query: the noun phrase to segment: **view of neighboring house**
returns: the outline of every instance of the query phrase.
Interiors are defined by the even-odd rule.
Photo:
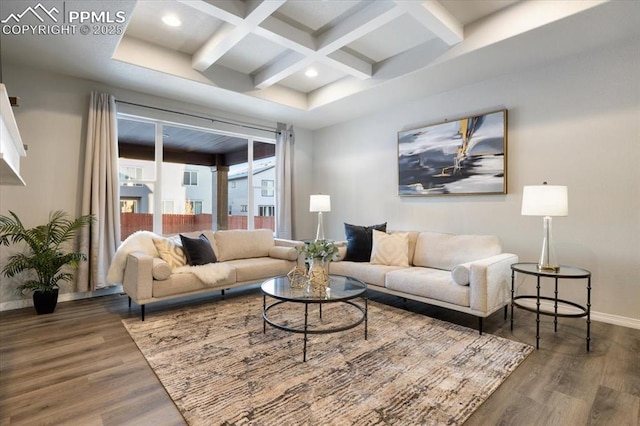
[[[215,201],[215,167],[169,163],[162,163],[162,181],[161,188],[156,188],[154,183],[149,181],[155,181],[155,166],[153,162],[123,158],[119,159],[120,180],[120,199],[121,213],[154,214],[155,198],[160,193],[162,215],[214,215],[216,210]],[[250,196],[254,221],[259,221],[254,227],[264,227],[273,229],[273,220],[275,216],[275,156],[254,162],[251,183],[253,193],[249,192],[248,163],[243,163],[230,167],[228,178],[228,204],[227,209],[230,220],[229,228],[246,228],[249,211]],[[212,228],[217,223],[212,220]],[[237,221],[234,217],[241,217]]]
[[[200,214],[213,212],[212,193],[212,169],[206,166],[188,165],[173,163],[163,163],[163,181],[161,190],[162,208],[162,214]],[[121,158],[119,164],[121,185],[120,189],[121,213],[154,213],[154,197],[158,191],[154,191],[154,184],[142,182],[154,180],[154,164],[149,161],[125,159]]]
[[[254,194],[253,216],[275,216],[275,157],[254,165],[252,184],[254,190]],[[228,207],[229,215],[248,216],[248,173],[246,164],[231,167],[229,175],[229,198]]]

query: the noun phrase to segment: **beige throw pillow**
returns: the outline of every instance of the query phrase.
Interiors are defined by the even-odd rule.
[[[221,262],[238,259],[261,257],[265,257],[269,256],[269,249],[274,246],[273,230],[268,229],[260,229],[256,230],[224,230],[216,231],[214,236],[217,249],[216,253],[218,262]]]
[[[154,240],[154,244],[161,258],[171,266],[171,268],[175,268],[185,266],[187,262],[187,260],[182,248],[168,239],[164,239],[160,240]]]
[[[374,264],[393,266],[409,267],[408,259],[409,239],[409,234],[405,232],[401,232],[390,234],[381,231],[373,230],[373,239],[371,259],[370,262]]]

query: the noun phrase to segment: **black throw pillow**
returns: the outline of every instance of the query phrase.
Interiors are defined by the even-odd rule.
[[[358,226],[345,223],[345,232],[347,240],[347,251],[344,261],[365,262],[369,262],[370,260],[372,248],[372,232],[374,229],[382,232],[386,232],[386,222],[382,224],[369,226]]]
[[[185,255],[187,259],[187,263],[192,266],[197,265],[202,265],[217,262],[217,259],[210,243],[206,236],[202,234],[197,238],[193,238],[180,234],[180,237]]]

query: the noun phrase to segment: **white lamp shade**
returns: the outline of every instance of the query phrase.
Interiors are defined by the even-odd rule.
[[[568,216],[568,191],[566,186],[544,185],[536,185],[534,186],[524,186],[523,190],[522,207],[521,214],[532,216]]]
[[[326,195],[319,194],[317,195],[311,195],[310,197],[309,212],[327,212],[331,211],[331,207],[330,196]]]

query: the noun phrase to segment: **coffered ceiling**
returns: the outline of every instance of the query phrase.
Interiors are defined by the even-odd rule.
[[[358,0],[265,0],[231,1],[174,0],[170,1],[139,1],[134,8],[122,42],[114,54],[115,59],[219,87],[303,110],[310,110],[417,70],[424,65],[424,61],[416,60],[415,55],[439,55],[464,39],[464,26],[513,5],[517,0],[480,0],[461,2],[457,0],[428,1]],[[180,25],[172,27],[163,22],[164,17],[173,17]],[[159,62],[157,55],[145,55],[151,48],[164,58]],[[382,68],[395,70],[383,76],[378,73]]]
[[[372,112],[379,108],[549,62],[558,58],[640,35],[640,2],[634,0],[328,0],[99,0],[1,0],[0,18],[6,20],[10,13],[21,14],[30,3],[67,10],[75,8],[124,14],[127,18],[120,34],[48,36],[2,34],[2,61],[20,63],[211,108],[272,121],[281,121],[314,129]],[[169,27],[162,19],[170,16],[181,24]],[[316,76],[305,75],[312,70]]]

